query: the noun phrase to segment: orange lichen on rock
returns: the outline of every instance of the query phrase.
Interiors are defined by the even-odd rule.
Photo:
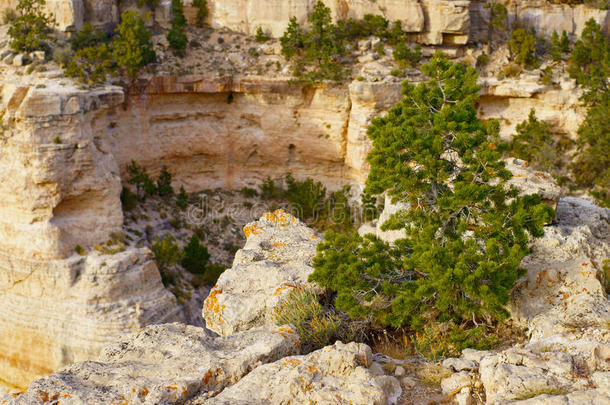
[[[289,328],[281,327],[272,333],[276,333],[279,334],[288,339],[298,348],[300,348],[300,341],[297,336],[295,331]]]
[[[249,224],[245,226],[244,225],[243,231],[247,239],[251,236],[259,234],[264,228],[260,227],[255,224]]]
[[[282,295],[286,292],[285,291],[289,289],[291,291],[297,288],[296,285],[287,283],[284,283],[276,289],[273,294],[274,295]]]
[[[301,364],[302,362],[301,360],[295,359],[287,359],[283,361],[282,364],[286,366],[291,365],[289,366],[295,367]]]
[[[225,309],[225,305],[219,305],[217,295],[222,293],[222,289],[221,289],[216,286],[214,286],[211,291],[208,297],[205,299],[204,304],[207,310],[212,312],[217,313]]]
[[[296,222],[296,218],[282,210],[283,209],[278,209],[271,213],[270,212],[263,214],[263,218],[267,219],[270,222],[274,223],[278,225],[288,225]]]

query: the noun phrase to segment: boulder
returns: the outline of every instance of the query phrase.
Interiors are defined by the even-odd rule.
[[[202,328],[174,323],[147,327],[138,333],[123,339],[107,347],[98,361],[90,361],[73,364],[54,374],[33,382],[25,393],[8,397],[1,403],[8,405],[25,404],[29,405],[65,402],[76,405],[89,405],[114,403],[155,404],[181,404],[197,394],[216,393],[233,383],[262,363],[271,362],[298,352],[298,335],[288,326],[278,328],[253,330],[230,337],[212,337]]]
[[[320,239],[313,231],[293,216],[280,209],[272,213],[266,213],[260,219],[245,226],[244,230],[247,240],[244,248],[237,252],[232,267],[222,274],[204,302],[203,314],[207,327],[215,332],[225,336],[267,324],[274,324],[274,308],[282,298],[299,286],[306,285],[309,274],[313,271],[311,263],[316,251],[316,246]]]
[[[506,168],[513,173],[513,177],[506,182],[507,186],[513,186],[518,189],[520,195],[539,194],[543,202],[552,207],[555,208],[561,194],[561,188],[549,173],[542,172],[531,169],[525,161],[513,158],[505,159]]]
[[[193,401],[193,404],[215,405],[264,404],[379,404],[395,403],[402,391],[397,380],[390,376],[375,376],[368,370],[372,357],[371,350],[367,345],[354,343],[345,344],[339,342],[304,356],[292,356],[257,368],[245,377],[213,398],[206,400],[204,396]]]
[[[556,224],[546,227],[544,236],[533,240],[532,245],[533,253],[522,260],[522,265],[527,271],[527,275],[518,281],[512,293],[510,308],[513,319],[521,326],[528,329],[532,342],[550,338],[555,335],[565,335],[567,340],[573,340],[586,335],[595,335],[594,340],[602,342],[608,339],[607,322],[610,317],[610,302],[600,281],[603,261],[610,257],[610,209],[601,208],[586,200],[570,197],[559,199],[557,207]]]

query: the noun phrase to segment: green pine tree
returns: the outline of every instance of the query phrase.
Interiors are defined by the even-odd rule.
[[[201,244],[197,235],[193,235],[188,243],[185,247],[183,257],[181,261],[181,264],[185,269],[194,274],[205,274],[206,266],[210,256],[206,247]]]
[[[537,119],[534,108],[532,109],[527,120],[517,125],[516,130],[516,134],[512,140],[512,151],[515,156],[529,162],[533,168],[551,173],[555,171],[560,162],[560,155],[557,143],[552,133],[550,124],[545,121]]]
[[[47,42],[50,38],[51,27],[55,22],[53,15],[49,15],[44,12],[45,0],[19,0],[16,8],[18,15],[15,20],[12,21],[8,30],[8,34],[10,38],[9,46],[14,50],[20,52],[30,52],[47,48],[48,46]]]
[[[203,26],[208,15],[207,2],[206,0],[193,0],[193,7],[194,5],[197,9],[196,20],[196,25],[199,27],[203,27]]]
[[[509,47],[513,58],[516,63],[527,68],[534,68],[538,66],[540,61],[536,53],[536,39],[534,30],[529,31],[522,28],[518,28],[513,31],[512,37],[509,42]]]
[[[187,23],[186,19],[183,12],[183,4],[182,0],[172,0],[172,15],[171,28],[167,34],[167,39],[173,51],[178,57],[185,57],[188,39],[184,29]]]
[[[141,68],[154,61],[155,55],[150,37],[150,33],[146,27],[143,20],[136,11],[127,11],[121,14],[121,22],[115,31],[116,34],[113,45],[113,54],[119,67],[129,74],[132,80],[136,79]]]
[[[168,171],[166,165],[163,165],[159,177],[157,181],[157,191],[160,196],[164,196],[173,195],[174,193],[173,189],[171,185],[171,175]]]
[[[181,185],[179,192],[179,193],[176,198],[176,206],[182,210],[186,209],[188,205],[188,197],[183,186]]]
[[[494,122],[485,125],[478,120],[474,104],[478,97],[479,88],[475,69],[464,64],[453,64],[437,53],[422,69],[428,80],[416,86],[405,82],[403,86],[403,99],[383,117],[374,120],[367,132],[374,146],[367,158],[371,166],[365,192],[369,194],[387,194],[395,200],[408,203],[410,208],[398,212],[383,225],[384,229],[403,229],[404,237],[391,246],[372,235],[363,236],[327,233],[314,260],[314,271],[309,279],[337,293],[335,305],[353,317],[370,318],[380,324],[422,330],[426,324],[452,321],[463,336],[462,328],[476,329],[478,324],[504,320],[508,315],[505,306],[514,283],[524,272],[519,266],[523,257],[529,253],[528,238],[543,235],[543,225],[551,219],[553,210],[540,202],[539,195],[519,197],[517,190],[506,187],[504,183],[511,175],[500,160],[503,145],[498,141],[498,123]]]

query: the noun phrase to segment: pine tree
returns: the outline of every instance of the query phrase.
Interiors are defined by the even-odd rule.
[[[16,8],[19,15],[11,24],[8,30],[8,34],[10,38],[9,46],[14,50],[20,52],[30,52],[42,49],[47,46],[46,41],[50,39],[51,26],[55,23],[54,16],[46,14],[43,10],[46,3],[45,0],[19,0]]]
[[[558,36],[557,31],[553,31],[553,33],[551,37],[551,47],[550,51],[553,61],[560,61],[562,58],[562,52],[561,48],[559,34]]]
[[[176,206],[182,210],[186,209],[188,204],[188,197],[183,186],[181,185],[179,192],[176,199]]]
[[[196,25],[199,27],[203,27],[203,26],[208,15],[207,2],[206,0],[193,0],[193,7],[194,5],[197,9],[196,20]]]
[[[167,39],[175,54],[181,57],[185,56],[188,39],[184,30],[187,22],[183,12],[183,4],[182,0],[172,0],[172,15],[171,28],[168,32]]]
[[[289,60],[304,48],[304,41],[305,33],[301,26],[298,23],[296,17],[291,17],[288,25],[286,30],[280,40],[281,45],[282,49],[281,51],[283,56],[288,60]]]
[[[485,125],[478,120],[474,104],[478,97],[477,75],[475,69],[462,64],[453,64],[437,53],[422,70],[429,80],[416,86],[405,82],[403,86],[403,99],[383,117],[375,119],[367,131],[373,146],[368,158],[371,167],[365,192],[369,194],[387,194],[397,201],[408,203],[410,208],[398,212],[383,225],[384,229],[402,229],[405,237],[391,246],[372,235],[341,235],[329,232],[318,248],[311,280],[337,293],[335,305],[353,317],[371,318],[382,325],[407,326],[420,331],[428,323],[452,321],[464,328],[476,328],[478,323],[501,321],[508,316],[505,306],[514,283],[523,272],[519,267],[521,260],[528,252],[529,237],[543,235],[543,226],[553,215],[553,210],[541,203],[538,195],[519,197],[517,190],[507,188],[504,183],[511,175],[500,160],[503,145],[498,142],[498,122]]]
[[[150,37],[150,34],[143,21],[137,12],[133,11],[127,11],[121,14],[121,22],[115,31],[116,34],[113,45],[113,54],[119,67],[128,73],[132,80],[136,79],[139,72],[142,67],[154,61],[155,55]]]
[[[610,75],[610,40],[604,36],[600,26],[594,19],[590,19],[586,23],[580,39],[575,44],[572,52],[568,71],[571,77],[576,79],[577,83],[587,89],[587,93],[584,100],[590,104],[603,99],[604,95],[610,90],[608,79]]]
[[[145,168],[139,165],[133,160],[125,167],[129,176],[128,183],[136,186],[136,193],[139,199],[145,199],[146,196],[154,194],[157,190],[154,182],[149,176]]]
[[[193,235],[185,248],[181,264],[185,269],[194,274],[205,274],[206,266],[210,256],[206,247],[201,244],[197,235]]]
[[[328,62],[334,54],[338,53],[341,46],[340,42],[335,38],[330,9],[323,4],[320,0],[314,6],[314,10],[309,16],[308,20],[311,26],[310,31],[306,37],[306,46],[305,57],[309,60],[316,60],[320,65],[324,62]]]
[[[527,120],[517,125],[516,130],[516,134],[512,140],[512,151],[515,156],[531,163],[532,167],[538,170],[543,170],[547,172],[553,172],[560,162],[560,158],[557,143],[552,134],[550,124],[536,117],[534,108],[532,109]]]
[[[539,64],[539,60],[536,51],[536,39],[534,30],[528,31],[522,28],[518,28],[513,31],[512,37],[509,42],[509,47],[513,58],[516,63],[527,68],[536,68]]]
[[[504,32],[508,29],[506,25],[508,12],[506,7],[502,4],[495,1],[486,3],[484,7],[488,9],[490,14],[489,16],[488,31],[488,42],[491,50],[493,47],[493,34],[496,32]]]
[[[157,188],[159,196],[166,196],[174,194],[171,184],[171,175],[168,171],[166,166],[163,164],[157,183]]]

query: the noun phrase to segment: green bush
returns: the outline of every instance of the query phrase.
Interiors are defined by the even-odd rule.
[[[181,186],[179,192],[179,193],[176,198],[176,206],[182,210],[186,209],[188,205],[188,197],[183,186]]]
[[[552,133],[550,125],[545,121],[538,120],[535,114],[535,110],[532,109],[527,120],[517,125],[516,132],[512,140],[512,153],[515,157],[527,161],[533,169],[549,172],[554,175],[560,175],[560,171],[562,167],[561,155],[569,148],[569,140],[565,139]]]
[[[443,358],[450,357],[458,357],[464,348],[473,348],[479,350],[487,350],[499,342],[498,337],[492,333],[490,333],[485,325],[478,326],[467,330],[463,329],[451,322],[442,324],[434,323],[424,326],[423,330],[414,334],[411,339],[417,353],[431,361],[436,361]]]
[[[536,41],[535,32],[533,29],[529,31],[523,28],[517,28],[512,33],[512,37],[509,42],[509,46],[514,62],[526,68],[537,68],[540,62],[536,52]]]
[[[66,76],[70,77],[77,78],[82,82],[91,85],[101,84],[105,82],[108,75],[114,71],[116,64],[112,57],[112,50],[107,44],[103,43],[95,47],[85,47],[80,49],[68,60],[65,71]]]
[[[156,194],[157,188],[154,182],[147,173],[146,169],[139,165],[133,160],[126,166],[127,175],[129,176],[127,180],[128,183],[136,186],[136,193],[139,199],[144,200],[146,196]]]
[[[508,28],[507,25],[507,21],[508,11],[504,5],[494,0],[485,4],[484,7],[488,9],[490,13],[489,21],[488,26],[488,41],[490,48],[493,48],[494,33],[499,33],[506,32]]]
[[[150,38],[150,33],[138,13],[134,11],[127,11],[121,14],[121,22],[115,31],[116,35],[113,44],[113,55],[119,68],[123,70],[130,76],[132,80],[135,80],[141,68],[154,61],[155,55]]]
[[[188,39],[184,30],[187,22],[183,12],[183,4],[182,0],[172,0],[172,13],[171,28],[168,32],[167,39],[173,51],[177,56],[181,57],[185,56]]]
[[[587,116],[578,131],[578,152],[571,167],[576,184],[592,189],[592,193],[601,205],[610,206],[610,155],[608,151],[610,147],[610,88],[607,80],[610,75],[610,42],[603,34],[599,25],[591,18],[586,24],[580,40],[576,42],[570,58],[569,73],[585,91],[583,101],[588,108]]]
[[[48,45],[47,43],[50,39],[51,28],[55,23],[54,16],[46,14],[43,10],[46,4],[45,0],[19,0],[16,8],[18,15],[12,22],[8,30],[8,35],[10,38],[9,45],[13,50],[26,53],[39,50],[48,50]]]
[[[104,43],[108,42],[108,38],[106,34],[102,31],[94,29],[93,24],[87,23],[82,26],[81,30],[77,33],[70,39],[70,43],[74,52],[88,47],[96,47]]]
[[[267,177],[261,184],[259,187],[260,191],[260,195],[263,200],[276,199],[281,199],[285,197],[285,191],[281,185],[276,184],[274,180],[269,177]]]
[[[260,27],[259,26],[255,34],[255,41],[259,43],[262,43],[267,41],[271,38],[270,37],[266,32],[262,31],[264,30]]]
[[[565,55],[570,53],[571,49],[571,44],[567,34],[564,29],[560,38],[557,32],[555,30],[551,37],[551,49],[550,51],[553,61],[559,61],[563,59]]]
[[[159,270],[164,286],[167,287],[177,281],[177,276],[172,267],[180,262],[183,256],[182,252],[176,243],[174,238],[171,234],[167,234],[160,238],[155,236],[154,242],[151,247],[155,261]]]
[[[75,252],[80,255],[82,256],[86,254],[85,250],[81,245],[77,244],[75,247]]]
[[[218,279],[222,273],[226,270],[226,266],[219,264],[215,263],[207,264],[206,270],[202,277],[204,282],[209,285],[215,285]]]
[[[341,339],[341,335],[342,321],[338,316],[327,311],[320,303],[316,294],[312,290],[300,287],[294,290],[274,308],[276,325],[281,325],[290,324],[295,327],[300,337],[301,353],[308,353],[312,351],[334,343],[336,340]]]
[[[476,66],[477,68],[481,68],[489,63],[489,55],[485,54],[482,54],[478,56],[476,62]]]
[[[127,212],[132,210],[136,208],[138,201],[137,195],[132,192],[129,188],[123,187],[121,193],[120,198],[122,205],[123,212]]]
[[[10,24],[13,22],[17,19],[17,14],[15,10],[11,8],[6,8],[3,13],[2,20],[3,24],[8,25],[6,24]]]
[[[404,230],[404,237],[391,246],[373,235],[325,233],[325,240],[319,244],[311,280],[336,293],[335,306],[355,318],[370,318],[378,324],[423,331],[426,325],[453,321],[460,331],[473,331],[481,324],[491,324],[508,318],[506,307],[513,284],[523,273],[519,263],[529,252],[529,238],[543,235],[543,225],[553,217],[553,210],[541,203],[539,195],[519,197],[517,189],[505,187],[505,181],[512,176],[500,159],[505,146],[498,141],[498,122],[490,122],[485,125],[478,120],[474,105],[479,93],[476,70],[463,64],[453,64],[437,53],[422,69],[428,80],[417,85],[403,84],[404,98],[383,117],[374,119],[367,132],[373,145],[368,158],[370,169],[365,191],[372,195],[387,195],[395,200],[409,204],[409,208],[399,211],[383,225],[383,229]],[[457,339],[465,339],[458,330],[449,333]]]
[[[188,243],[185,247],[183,257],[181,261],[182,266],[188,271],[194,274],[204,274],[206,270],[206,266],[210,256],[206,247],[201,244],[197,235],[193,235]]]
[[[402,66],[416,67],[420,63],[422,56],[422,47],[416,44],[412,51],[411,48],[407,45],[406,41],[401,41],[403,42],[398,43],[393,52],[393,56],[396,61]]]
[[[208,15],[207,2],[206,0],[193,0],[193,6],[197,8],[196,21],[196,25],[199,27],[203,27],[203,26]]]
[[[160,196],[167,196],[175,194],[171,185],[171,175],[168,171],[166,165],[163,165],[159,176],[157,182],[157,191]]]

